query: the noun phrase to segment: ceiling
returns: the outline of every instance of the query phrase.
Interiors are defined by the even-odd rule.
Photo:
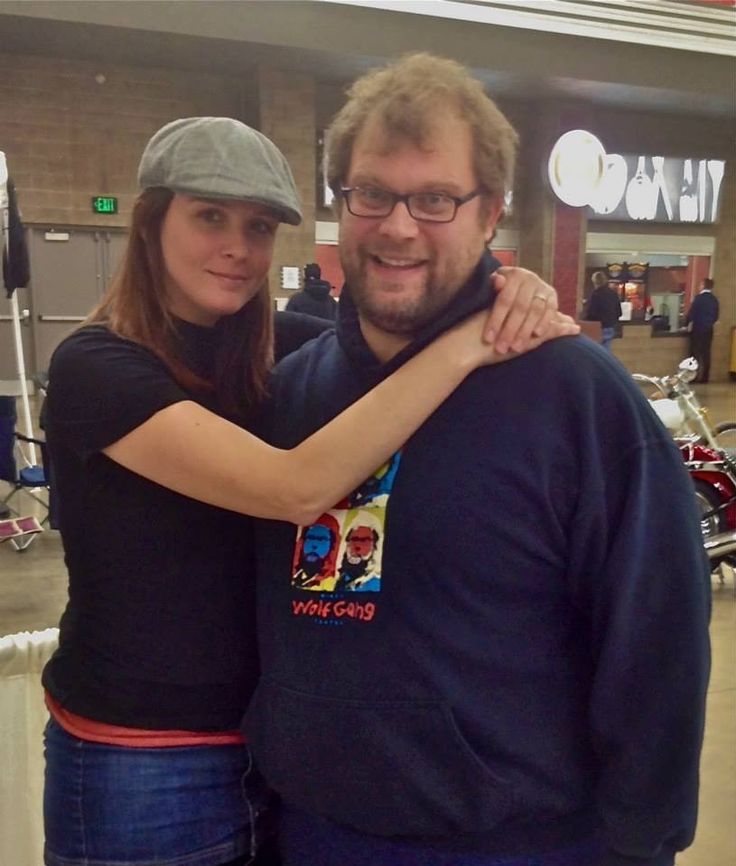
[[[679,112],[734,121],[736,117],[736,9],[699,3],[664,0],[434,0],[319,0],[256,2],[249,0],[62,0],[4,0],[0,6],[0,44],[5,52],[88,59],[101,62],[174,67],[240,74],[260,62],[311,73],[321,82],[343,83],[388,58],[413,50],[426,50],[456,58],[472,68],[495,96],[530,98],[559,95],[609,106]]]

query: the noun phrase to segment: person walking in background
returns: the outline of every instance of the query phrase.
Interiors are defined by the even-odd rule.
[[[598,321],[601,325],[601,344],[611,352],[611,344],[616,334],[616,330],[621,314],[621,303],[618,293],[609,287],[607,275],[601,271],[596,271],[591,278],[594,288],[589,298],[582,318],[587,321]]]
[[[286,306],[286,310],[303,313],[332,321],[336,319],[338,302],[331,296],[331,287],[329,283],[321,278],[321,270],[319,265],[311,262],[304,267],[304,289],[298,292],[290,298]]]
[[[695,383],[707,383],[709,379],[711,360],[711,351],[714,326],[719,317],[719,301],[713,292],[714,282],[711,278],[706,278],[702,281],[700,292],[693,301],[688,312],[686,320],[690,333],[690,354],[698,361],[698,371]]]
[[[274,449],[248,432],[260,407],[275,346],[276,357],[330,327],[316,319],[285,312],[273,316],[267,280],[280,223],[299,224],[301,210],[290,169],[280,151],[265,136],[234,119],[207,117],[175,120],[154,134],[142,156],[127,248],[120,272],[84,325],[58,345],[50,364],[46,427],[59,504],[59,522],[69,576],[69,600],[60,624],[60,644],[42,675],[51,717],[46,730],[45,825],[47,866],[210,866],[277,862],[258,845],[268,830],[268,795],[238,726],[260,673],[256,653],[252,515],[308,524],[388,458],[473,368],[493,360],[494,351],[481,340],[482,321],[468,322],[436,340],[423,354],[297,448]],[[555,290],[527,271],[505,270],[496,301],[514,322],[490,313],[498,343],[522,341],[551,320],[544,310],[557,307]],[[546,336],[578,331],[565,316]],[[540,309],[540,293],[550,302]]]

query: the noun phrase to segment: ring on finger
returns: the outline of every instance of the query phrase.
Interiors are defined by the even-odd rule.
[[[536,293],[532,296],[532,300],[537,299],[542,300],[545,304],[548,303],[549,299],[549,295],[544,293]]]

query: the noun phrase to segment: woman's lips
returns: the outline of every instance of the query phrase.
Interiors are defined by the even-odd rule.
[[[241,282],[246,280],[249,278],[247,276],[238,274],[232,274],[213,271],[210,270],[207,272],[216,277],[228,280],[235,282]]]

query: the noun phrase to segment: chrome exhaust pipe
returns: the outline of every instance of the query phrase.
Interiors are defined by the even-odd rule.
[[[715,535],[704,539],[704,546],[707,554],[710,559],[716,559],[727,555],[736,553],[736,529],[728,532]]]

